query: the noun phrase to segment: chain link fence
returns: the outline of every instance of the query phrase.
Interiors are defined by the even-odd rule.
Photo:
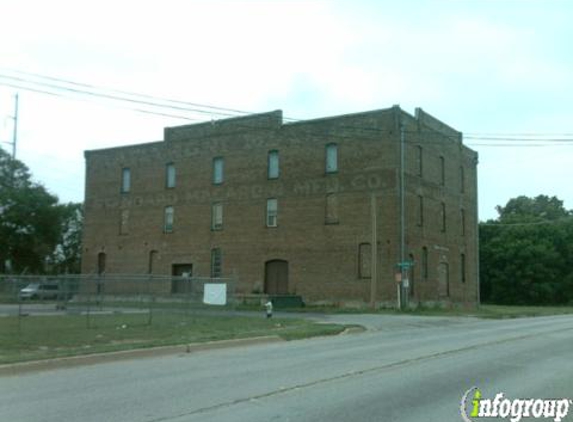
[[[0,315],[23,317],[33,315],[86,315],[86,325],[90,327],[98,315],[125,313],[139,315],[150,325],[153,321],[153,313],[171,313],[185,315],[191,313],[224,312],[233,311],[236,303],[236,290],[237,280],[233,278],[212,278],[179,276],[131,275],[103,274],[105,275],[64,275],[50,276],[20,275],[0,275]]]

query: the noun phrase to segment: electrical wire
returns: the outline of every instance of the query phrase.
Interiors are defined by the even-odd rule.
[[[0,85],[66,98],[71,97],[55,90],[69,94],[90,96],[107,100],[139,104],[148,107],[196,113],[229,117],[240,117],[236,114],[245,115],[251,114],[250,112],[234,109],[176,100],[126,91],[107,88],[29,72],[0,68],[2,70],[52,81],[58,83],[35,81],[28,78],[0,74]],[[479,147],[550,147],[573,144],[573,138],[554,138],[555,133],[544,138],[541,134],[477,134],[473,133],[465,136],[468,145]],[[381,140],[376,136],[393,134],[391,130],[372,127],[339,125],[338,128],[354,132],[347,136],[319,131],[309,133],[314,136],[326,136],[339,139],[348,138],[371,138],[377,141]],[[425,134],[426,138],[422,141],[406,139],[406,143],[423,145],[444,143],[443,137],[456,139],[445,134],[421,130],[423,131],[404,131],[408,134]],[[122,107],[133,111],[173,118],[202,122],[202,119],[192,118],[184,115],[146,109],[129,107]],[[302,121],[298,119],[282,118],[293,123]],[[432,133],[437,139],[427,139],[427,133]],[[74,88],[58,85],[63,83],[82,88]],[[18,82],[19,84],[2,81],[2,78]],[[40,85],[43,89],[28,86],[24,84]],[[125,96],[145,98],[144,100]],[[565,137],[572,134],[560,134]],[[253,128],[246,126],[248,130]],[[173,104],[162,104],[165,102]]]

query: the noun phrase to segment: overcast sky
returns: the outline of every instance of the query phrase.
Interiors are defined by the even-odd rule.
[[[555,195],[573,210],[573,2],[566,0],[290,1],[84,1],[0,0],[0,142],[12,140],[13,95],[19,93],[18,158],[29,166],[35,178],[63,201],[83,201],[84,150],[161,140],[164,126],[193,123],[185,119],[135,112],[140,105],[58,90],[58,97],[22,89],[23,85],[42,91],[51,91],[45,86],[29,84],[34,77],[13,71],[22,71],[120,90],[252,112],[282,109],[286,117],[303,119],[384,108],[397,104],[412,114],[418,106],[464,133],[465,143],[479,152],[480,219],[496,218],[495,207],[516,196]],[[195,113],[161,109],[165,113],[197,119],[222,118],[220,114]],[[502,139],[517,137],[520,141]]]

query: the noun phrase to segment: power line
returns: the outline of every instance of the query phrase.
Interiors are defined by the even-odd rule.
[[[112,93],[143,98],[150,100],[166,102],[187,106],[203,108],[224,112],[228,115],[245,114],[252,114],[252,112],[222,107],[196,103],[156,96],[109,88],[91,84],[77,82],[66,79],[43,75],[36,73],[21,71],[20,70],[0,68],[0,71],[6,71],[19,74],[31,76],[36,78],[43,79],[75,86],[87,88],[93,91],[106,91]],[[218,114],[225,115],[222,113],[215,113]],[[4,77],[2,74],[0,77]]]
[[[4,75],[0,74],[0,79],[7,79],[20,84],[27,84],[38,85],[45,89],[51,89],[63,91],[81,95],[85,95],[112,100],[120,101],[154,107],[167,108],[174,110],[199,113],[212,115],[214,114],[228,116],[236,116],[234,115],[221,112],[216,112],[195,108],[191,108],[186,106],[166,105],[161,104],[152,101],[135,99],[113,94],[109,94],[62,86],[50,83],[27,80],[24,78]],[[21,89],[27,89],[27,87],[21,85]],[[7,85],[3,82],[0,82],[0,84]]]
[[[102,87],[34,73],[15,70],[8,71],[56,82],[56,84],[50,82],[36,81],[27,78],[0,74],[0,78],[12,80],[19,83],[0,81],[0,85],[51,95],[70,98],[59,91],[76,95],[83,95],[110,100],[138,104],[154,108],[165,109],[212,115],[214,114],[229,117],[239,117],[235,113],[246,115],[251,113],[249,112],[233,109],[182,101]],[[472,141],[468,145],[479,147],[541,147],[567,145],[573,143],[573,138],[544,138],[539,134],[506,134],[502,136],[492,136],[495,134],[468,134],[463,138]],[[349,129],[356,132],[346,137],[357,138],[358,132],[366,138],[370,138],[375,135],[389,134],[393,131],[372,127],[355,127],[342,125],[340,129]],[[138,112],[193,121],[203,121],[196,118],[154,110],[129,107],[128,109]],[[406,140],[406,143],[419,144],[444,143],[443,138],[434,142],[424,139],[423,141],[411,140]],[[339,134],[326,134],[316,132],[315,136],[324,136],[340,138]],[[419,134],[425,131],[404,131],[408,134]],[[74,88],[58,85],[63,83],[83,88]],[[38,85],[44,89],[26,86],[26,84]],[[145,98],[145,100],[125,97],[125,95],[133,97]],[[301,120],[289,118],[283,118],[293,122]],[[537,136],[534,138],[528,138],[524,136]],[[440,133],[442,137],[451,137]],[[565,137],[571,134],[560,134]],[[173,104],[162,104],[165,102]],[[502,143],[492,141],[501,141]]]
[[[50,95],[62,98],[72,98],[76,100],[89,101],[89,100],[80,97],[80,98],[71,97],[67,95],[55,92],[46,91],[46,90],[37,89],[15,84],[2,82],[0,80],[0,85],[10,87],[16,89],[20,89],[31,92]],[[125,109],[142,113],[161,116],[165,117],[181,119],[192,121],[201,121],[200,119],[192,118],[186,116],[167,113],[156,111],[152,111],[138,108],[128,107],[123,107],[119,106],[118,108]]]

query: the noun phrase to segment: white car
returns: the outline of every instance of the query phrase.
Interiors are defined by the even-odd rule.
[[[42,300],[47,299],[57,299],[60,292],[58,284],[50,283],[32,283],[20,290],[19,295],[19,299],[38,299]]]

